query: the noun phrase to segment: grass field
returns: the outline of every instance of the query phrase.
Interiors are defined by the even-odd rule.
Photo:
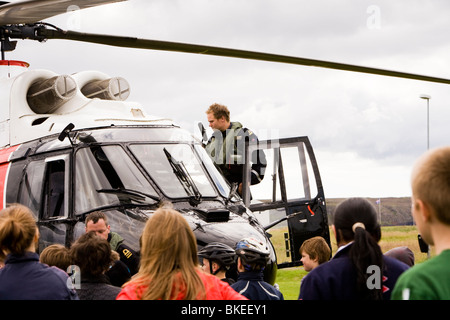
[[[382,227],[382,237],[379,243],[383,253],[395,247],[402,246],[407,246],[414,252],[415,258],[415,263],[421,263],[427,259],[427,254],[420,251],[417,239],[417,234],[418,234],[416,226],[391,226],[387,227]],[[296,267],[292,268],[278,269],[276,282],[279,286],[286,300],[295,300],[298,298],[301,279],[308,273],[301,267]],[[282,228],[277,229],[271,229],[272,238],[271,238],[275,248],[279,262],[285,260],[285,251],[283,234],[286,230]],[[330,228],[330,234],[332,246],[333,254],[336,252],[337,247],[334,235]],[[431,256],[433,256],[433,251],[431,251]]]

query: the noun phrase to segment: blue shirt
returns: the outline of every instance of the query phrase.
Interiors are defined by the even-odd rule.
[[[271,285],[263,280],[263,272],[243,272],[238,275],[237,282],[231,285],[234,290],[251,300],[285,300],[281,292]]]

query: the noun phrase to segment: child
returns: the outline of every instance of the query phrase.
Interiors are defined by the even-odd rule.
[[[35,251],[39,238],[39,233],[33,213],[28,207],[18,204],[14,204],[0,211],[0,256],[5,258],[5,265],[0,271],[0,300],[79,300],[75,291],[67,286],[67,281],[69,277],[67,273],[59,269],[39,262],[39,256]]]
[[[362,198],[350,198],[339,204],[334,213],[334,222],[332,226],[336,239],[338,250],[330,261],[318,266],[302,279],[299,299],[307,300],[389,300],[396,281],[401,273],[408,269],[407,265],[393,258],[383,256],[381,249],[378,244],[381,237],[381,228],[377,221],[377,212],[370,202]]]
[[[223,281],[224,281],[231,285],[236,281],[231,277],[227,276],[227,273],[231,271],[236,264],[236,253],[232,248],[225,244],[218,242],[213,242],[208,244],[204,247],[198,252],[198,256],[202,259],[202,268],[204,272],[214,275]]]
[[[450,282],[449,278],[450,250],[450,147],[441,147],[429,151],[419,158],[413,168],[411,179],[412,195],[412,213],[418,229],[425,242],[435,246],[436,257],[415,266],[403,274],[399,279],[392,294],[392,299],[414,300],[418,299],[445,300],[450,300]]]
[[[52,244],[44,249],[41,253],[39,257],[40,262],[48,265],[49,266],[54,266],[66,272],[72,263],[70,255],[68,248],[61,244]]]
[[[97,236],[95,232],[88,232],[79,237],[71,247],[69,252],[74,264],[80,268],[80,287],[76,289],[78,296],[80,300],[114,300],[122,289],[111,284],[105,273],[114,262],[110,245],[106,239]]]
[[[270,284],[264,281],[263,271],[269,258],[269,251],[266,245],[254,238],[244,238],[237,243],[236,247],[238,276],[237,282],[232,284],[232,288],[244,296],[251,300],[284,300],[283,294],[280,291]]]
[[[324,238],[320,237],[321,236],[316,236],[311,238],[304,241],[299,250],[302,257],[301,260],[303,264],[305,271],[309,272],[319,265],[329,260],[331,254],[331,250]]]
[[[123,287],[117,298],[119,300],[201,300],[248,300],[232,289],[229,284],[212,275],[203,272],[198,265],[197,248],[196,238],[187,221],[178,211],[170,208],[158,208],[147,222],[142,233],[141,262],[139,272],[128,282]]]

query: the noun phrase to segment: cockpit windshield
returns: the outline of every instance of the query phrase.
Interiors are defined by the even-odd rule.
[[[75,159],[76,166],[75,193],[75,213],[82,213],[97,208],[122,204],[126,203],[137,204],[154,204],[158,198],[158,195],[154,189],[135,164],[120,145],[101,146],[95,145],[78,150]]]
[[[118,145],[93,145],[79,149],[75,155],[75,212],[79,214],[99,208],[126,204],[147,205],[156,204],[160,197],[142,170],[145,170],[163,194],[169,198],[187,198],[191,201],[198,202],[207,197],[216,197],[218,191],[222,196],[226,196],[229,190],[226,183],[201,147],[195,148],[189,143],[133,143],[128,145],[128,150],[131,151],[132,156],[125,151],[126,146]]]
[[[204,171],[197,157],[194,153],[192,148],[189,144],[180,143],[176,144],[133,144],[129,146],[133,154],[163,192],[170,198],[193,197],[216,197],[216,192]]]

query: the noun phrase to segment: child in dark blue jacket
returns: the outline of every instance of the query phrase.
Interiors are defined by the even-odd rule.
[[[251,300],[284,300],[282,293],[272,285],[264,281],[263,276],[263,271],[269,258],[269,249],[260,241],[253,238],[245,238],[238,242],[236,249],[236,253],[238,257],[237,262],[237,268],[239,273],[237,281],[231,286],[234,290]]]
[[[381,237],[381,228],[377,221],[377,213],[372,204],[363,198],[350,198],[341,203],[335,210],[333,229],[338,245],[338,251],[331,260],[317,267],[302,279],[299,299],[310,300],[388,300],[396,282],[401,273],[408,269],[407,265],[395,259],[383,255],[378,243]]]

